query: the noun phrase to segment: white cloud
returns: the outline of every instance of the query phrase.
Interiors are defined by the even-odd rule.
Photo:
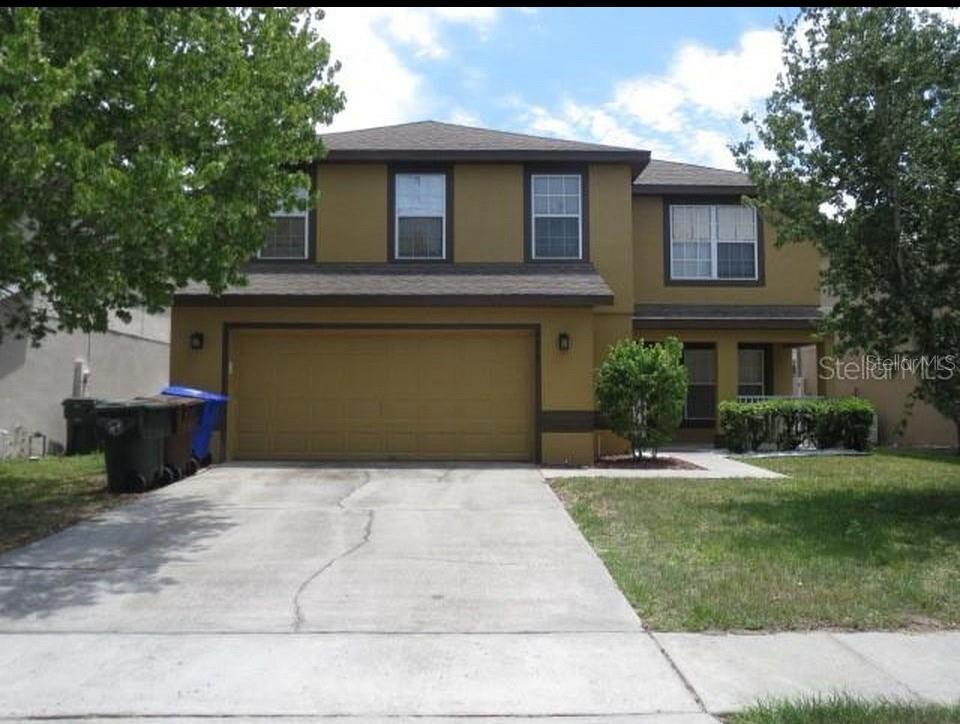
[[[482,126],[482,122],[479,116],[464,108],[456,107],[447,116],[446,121],[450,123],[469,126],[473,126],[477,127]]]
[[[663,73],[626,78],[614,84],[610,96],[598,103],[585,104],[577,99],[565,99],[552,108],[515,102],[521,120],[529,131],[649,149],[655,157],[670,158],[724,168],[736,168],[727,144],[741,139],[747,131],[738,122],[743,111],[757,108],[772,90],[782,65],[779,33],[773,30],[750,30],[742,34],[733,48],[721,49],[688,42],[679,47]]]
[[[714,131],[702,129],[697,129],[690,139],[690,147],[696,156],[705,160],[707,164],[715,167],[736,170],[734,158],[728,147],[730,140],[727,135]]]
[[[687,44],[680,49],[668,79],[680,89],[685,100],[704,109],[724,116],[739,117],[742,112],[768,95],[782,66],[780,38],[779,33],[773,30],[754,30],[741,35],[737,50],[722,52],[701,45]]]
[[[330,42],[332,58],[342,62],[342,69],[335,79],[347,96],[346,109],[336,116],[330,130],[334,131],[393,124],[428,117],[436,112],[438,101],[426,78],[404,62],[401,50],[411,51],[416,57],[429,61],[439,61],[449,56],[451,50],[444,41],[444,28],[453,25],[468,26],[483,34],[498,18],[499,8],[433,8],[333,7],[326,10],[326,17],[320,26],[320,32]]]
[[[625,112],[642,123],[658,131],[675,131],[682,127],[682,119],[679,112],[684,101],[683,91],[673,83],[665,79],[649,78],[639,78],[621,82],[617,85],[614,92],[613,106],[618,110]]]

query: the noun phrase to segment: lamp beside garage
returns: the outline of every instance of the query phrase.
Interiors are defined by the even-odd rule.
[[[566,332],[561,332],[558,336],[557,341],[558,349],[561,351],[568,351],[571,346],[571,340],[570,335]]]
[[[189,341],[190,349],[195,350],[202,350],[204,346],[204,334],[201,332],[194,332],[190,334]]]

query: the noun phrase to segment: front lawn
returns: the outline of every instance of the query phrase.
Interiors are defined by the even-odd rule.
[[[558,480],[553,487],[643,620],[653,629],[672,631],[841,628],[869,629],[957,627],[960,623],[960,459],[951,456],[879,454],[867,457],[768,459],[751,461],[792,477],[779,480],[752,479],[724,481],[609,479]]]
[[[0,460],[0,551],[20,546],[32,540],[48,535],[106,508],[117,505],[123,498],[107,492],[105,485],[104,464],[102,454],[71,457],[49,457],[39,460]]]
[[[960,706],[947,706],[927,704],[913,704],[889,702],[867,702],[846,698],[834,698],[826,700],[804,700],[796,702],[774,702],[761,704],[727,718],[729,724],[960,724]]]

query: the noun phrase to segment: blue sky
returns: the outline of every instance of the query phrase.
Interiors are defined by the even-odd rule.
[[[779,37],[774,28],[778,16],[794,17],[792,8],[330,8],[320,28],[344,66],[338,79],[348,96],[347,110],[334,122],[334,131],[432,118],[508,130],[648,148],[657,157],[732,168],[726,144],[742,139],[747,132],[738,119],[744,110],[758,107],[772,88],[779,66]]]

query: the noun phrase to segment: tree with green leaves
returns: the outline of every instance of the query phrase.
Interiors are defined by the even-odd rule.
[[[596,373],[595,392],[600,411],[606,416],[613,432],[629,441],[634,457],[642,457],[643,449],[650,448],[655,458],[658,448],[671,441],[681,422],[687,391],[687,373],[683,364],[682,345],[676,338],[668,338],[661,342],[649,344],[637,340],[625,339],[612,346]]]
[[[733,148],[739,164],[757,186],[757,204],[777,226],[781,243],[813,241],[828,260],[820,284],[835,300],[824,329],[836,335],[839,351],[891,356],[898,352],[951,366],[960,352],[960,30],[937,14],[900,7],[825,7],[804,9],[792,23],[781,23],[784,69],[761,117],[745,116],[758,136]],[[960,370],[948,375],[942,372],[918,375],[914,396],[929,403],[960,427]]]
[[[296,190],[310,185],[304,165],[323,154],[318,132],[342,107],[345,99],[334,81],[329,46],[318,33],[322,12],[305,8],[111,8],[9,7],[0,10],[0,299],[6,299],[3,328],[38,339],[55,330],[103,331],[112,313],[124,320],[133,306],[156,312],[169,304],[174,290],[192,279],[207,284],[215,292],[242,281],[238,266],[258,250],[276,208],[304,208]]]

